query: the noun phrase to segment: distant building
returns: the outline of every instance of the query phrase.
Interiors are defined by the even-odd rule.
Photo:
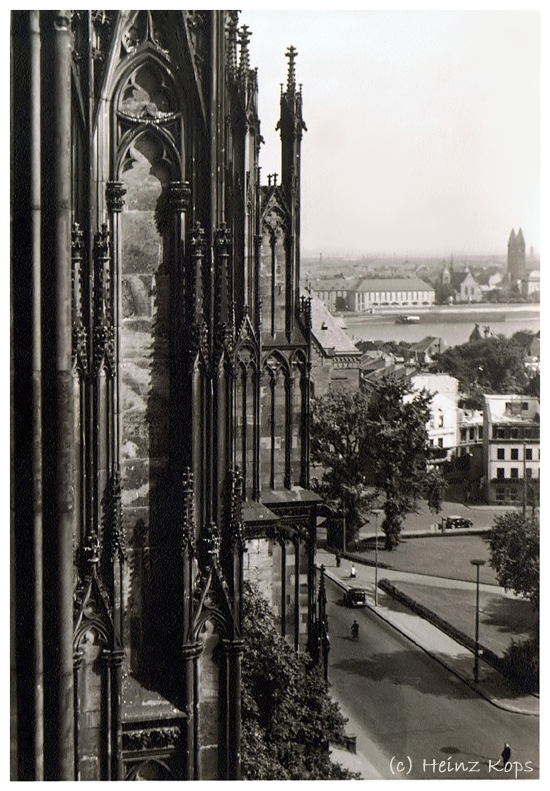
[[[464,303],[481,302],[483,298],[483,293],[479,285],[470,271],[467,268],[466,270],[452,273],[451,287],[454,293],[454,301],[458,303]]]
[[[540,403],[538,398],[516,394],[497,395],[484,395],[484,424],[483,428],[485,491],[486,501],[491,504],[516,504],[539,502],[540,452]]]
[[[484,423],[483,412],[479,410],[463,409],[459,408],[457,415],[457,426],[458,430],[457,439],[457,456],[472,455],[478,450],[482,450],[484,433]]]
[[[455,377],[445,374],[418,374],[411,375],[410,380],[414,391],[420,391],[425,390],[433,396],[430,406],[431,415],[427,427],[430,446],[445,449],[447,458],[454,454],[457,442],[457,423],[458,381]]]
[[[540,270],[532,270],[525,273],[521,280],[521,285],[520,287],[522,296],[526,297],[530,297],[537,294],[540,294]]]
[[[357,277],[353,279],[339,278],[317,279],[308,283],[309,290],[322,301],[332,313],[344,309],[348,309],[348,293],[354,286],[358,282]]]
[[[516,332],[513,337],[514,341],[521,347],[527,357],[533,357],[540,358],[540,331],[535,333],[524,331]]]
[[[311,297],[311,333],[312,337],[311,376],[312,393],[316,398],[335,388],[344,388],[348,391],[358,391],[360,386],[360,367],[362,352],[357,348],[340,323],[317,297]]]
[[[447,296],[447,302],[462,303],[481,302],[483,298],[483,291],[480,285],[467,266],[462,265],[460,269],[456,269],[451,257],[451,264],[444,263],[441,269],[439,280],[439,287]]]
[[[363,280],[353,288],[348,287],[347,299],[349,311],[364,312],[380,306],[400,306],[404,307],[433,305],[435,300],[435,290],[431,285],[417,278],[409,279],[379,279]]]
[[[396,380],[400,381],[404,379],[408,379],[415,370],[401,362],[389,362],[385,359],[377,362],[376,367],[370,367],[362,370],[361,379],[361,391],[368,395],[373,394],[388,375],[393,376]]]
[[[441,354],[446,349],[446,343],[442,337],[428,336],[418,342],[411,344],[409,348],[410,355],[419,366],[425,366],[432,362],[435,355]]]
[[[482,331],[481,327],[477,322],[472,332],[469,337],[469,342],[473,342],[488,338],[491,334],[489,325],[484,326]]]
[[[507,270],[509,278],[512,283],[519,281],[525,276],[526,269],[525,243],[521,227],[516,235],[514,229],[511,231],[508,243]]]

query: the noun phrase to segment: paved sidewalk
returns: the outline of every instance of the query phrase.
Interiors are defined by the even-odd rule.
[[[334,555],[324,550],[317,550],[317,566],[325,565],[325,574],[344,589],[356,584],[371,591],[370,609],[437,660],[479,694],[498,707],[517,713],[539,716],[539,697],[532,695],[518,693],[500,673],[480,658],[479,663],[479,683],[473,681],[473,653],[426,620],[412,612],[394,600],[390,595],[379,589],[378,594],[378,607],[374,606],[374,592],[375,568],[355,563],[357,576],[353,581],[350,577],[351,562],[342,558],[340,569],[335,567]],[[379,570],[379,577],[398,581],[415,577],[425,585],[427,577],[387,569]],[[442,587],[467,586],[475,591],[475,583],[457,582],[434,577],[429,579],[432,585]],[[495,586],[485,586],[494,592]]]

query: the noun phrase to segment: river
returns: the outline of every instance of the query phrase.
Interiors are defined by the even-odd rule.
[[[466,305],[450,307],[437,306],[433,308],[405,309],[381,312],[377,314],[344,314],[343,318],[347,333],[354,341],[361,340],[404,341],[414,343],[428,336],[442,337],[449,347],[466,343],[476,324],[479,324],[482,334],[488,326],[490,334],[510,337],[517,331],[539,332],[540,328],[540,305],[494,305],[474,306]],[[396,316],[407,312],[420,316],[420,322],[413,324],[396,324]]]

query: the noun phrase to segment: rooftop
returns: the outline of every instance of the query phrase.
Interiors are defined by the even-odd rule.
[[[312,332],[314,338],[325,354],[330,356],[339,355],[351,355],[360,357],[362,353],[355,345],[351,339],[342,328],[339,321],[330,313],[321,300],[314,296],[311,296],[311,310]]]

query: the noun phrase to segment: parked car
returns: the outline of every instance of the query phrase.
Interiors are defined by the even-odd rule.
[[[345,592],[344,601],[345,606],[354,608],[357,607],[365,607],[367,604],[367,589],[356,587],[352,587]]]
[[[465,517],[457,516],[448,516],[445,521],[445,529],[468,528],[472,528],[473,524],[471,520]]]

